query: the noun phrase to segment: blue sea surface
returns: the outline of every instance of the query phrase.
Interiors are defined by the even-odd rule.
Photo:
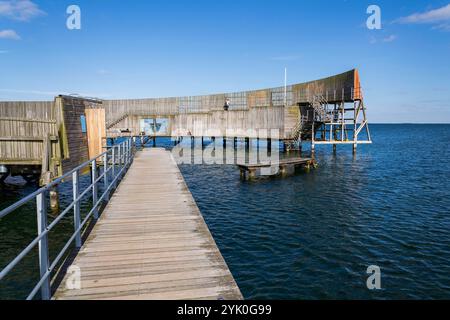
[[[184,177],[217,243],[245,298],[250,299],[450,299],[450,125],[371,125],[373,145],[359,146],[356,156],[352,154],[351,146],[338,146],[336,154],[330,146],[318,146],[315,154],[320,167],[309,172],[300,171],[288,178],[268,178],[251,181],[240,181],[239,170],[233,165],[179,165]],[[0,270],[36,236],[36,215],[34,205],[28,205],[0,221]],[[24,299],[38,279],[37,253],[33,251],[12,274],[0,282],[0,299]],[[50,247],[53,257],[69,238],[73,225],[70,214],[50,236]],[[0,210],[32,192],[36,188],[10,186],[0,187]],[[373,264],[381,268],[381,290],[367,290],[367,268]],[[70,186],[62,185],[60,192],[62,206],[71,201]],[[160,140],[157,145],[171,147],[172,142]],[[83,177],[82,184],[89,185],[89,177]],[[86,213],[90,209],[87,203],[82,211]]]
[[[354,157],[350,146],[339,146],[335,155],[330,146],[317,147],[316,156],[320,168],[308,173],[299,173],[291,177],[244,182],[239,179],[239,171],[233,166],[181,166],[182,172],[215,239],[245,298],[250,299],[450,299],[450,125],[371,125],[373,144],[360,147]],[[370,291],[367,287],[367,268],[373,264],[381,268],[381,290]]]

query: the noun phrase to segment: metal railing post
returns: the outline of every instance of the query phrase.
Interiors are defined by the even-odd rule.
[[[42,192],[36,196],[37,215],[38,237],[48,228],[47,221],[47,213],[46,196],[46,192]],[[40,273],[41,279],[48,272],[49,268],[49,259],[48,240],[48,236],[46,235],[40,239],[39,244],[39,255]],[[48,276],[41,286],[41,296],[42,300],[49,300],[51,297],[50,280]]]
[[[128,142],[126,139],[124,142],[123,148],[124,146],[124,166],[126,169],[127,165],[128,151]]]
[[[115,168],[116,170],[115,165],[116,161],[115,146],[113,146],[112,149],[112,181],[114,181],[115,177]]]
[[[74,212],[74,229],[76,234],[75,239],[75,245],[77,248],[81,248],[81,232],[77,231],[80,226],[81,222],[80,209],[79,198],[78,200],[79,194],[79,173],[77,169],[73,174],[72,176],[73,180],[73,190]]]
[[[93,207],[96,207],[94,210],[93,215],[94,219],[98,219],[98,209],[96,206],[97,206],[98,198],[98,189],[96,179],[97,181],[97,162],[95,158],[92,162],[92,181],[93,185],[92,190],[92,197]]]
[[[126,152],[125,153],[125,166],[128,167],[129,159],[129,140],[127,139],[125,143]]]
[[[128,147],[127,162],[128,166],[130,164],[131,158],[131,138],[130,138],[127,143]]]
[[[120,143],[118,146],[118,169],[119,173],[118,174],[119,176],[118,181],[120,178],[120,176],[122,168],[122,146]]]
[[[125,150],[125,146],[123,142],[120,146],[121,150],[121,170],[124,166],[124,160]]]
[[[106,194],[104,200],[104,201],[108,201],[109,200],[109,196],[108,187],[109,187],[108,182],[108,160],[109,162],[108,156],[108,152],[106,152],[103,157],[103,163],[104,181],[104,191]]]
[[[124,162],[125,146],[123,142],[120,146],[121,154],[120,160],[121,166],[121,171],[124,167]],[[122,171],[122,175],[123,177],[123,173]]]

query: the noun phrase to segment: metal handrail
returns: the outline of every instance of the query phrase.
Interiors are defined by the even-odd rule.
[[[98,220],[98,211],[101,203],[108,200],[110,193],[117,185],[119,179],[123,176],[133,160],[133,140],[130,138],[106,151],[94,158],[85,162],[62,176],[0,212],[0,219],[6,216],[27,203],[35,199],[36,201],[38,226],[38,236],[7,265],[0,273],[0,281],[9,274],[25,256],[27,256],[34,247],[39,246],[39,255],[40,277],[39,281],[28,296],[27,300],[32,300],[40,289],[41,291],[41,299],[46,300],[51,299],[50,276],[69,248],[74,240],[76,248],[81,248],[81,232],[91,217]],[[72,179],[72,184],[73,200],[54,220],[51,224],[47,224],[47,210],[46,197],[48,192],[60,183],[70,178]],[[74,213],[74,232],[63,248],[51,264],[49,260],[48,237],[48,233],[73,209]],[[80,171],[88,167],[92,168],[92,183],[81,192],[79,189],[79,181]],[[82,222],[80,211],[80,200],[91,191],[93,206]],[[97,161],[100,157],[103,161],[103,174],[97,175]],[[98,183],[103,179],[104,181],[104,190],[102,195],[98,198]]]

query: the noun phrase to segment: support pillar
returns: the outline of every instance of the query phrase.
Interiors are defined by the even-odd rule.
[[[256,169],[249,169],[248,178],[250,180],[254,180],[256,177]]]
[[[59,208],[59,194],[57,190],[57,187],[52,187],[50,191],[50,208],[53,210],[58,210]]]

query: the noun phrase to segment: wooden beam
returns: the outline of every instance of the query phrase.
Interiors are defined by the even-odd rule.
[[[0,121],[7,121],[24,122],[43,123],[56,124],[56,120],[37,119],[24,118],[12,117],[0,117]]]
[[[41,142],[48,138],[45,137],[19,137],[21,136],[16,137],[12,137],[8,136],[10,137],[0,137],[0,141],[32,141]],[[50,141],[58,141],[58,138],[55,136],[49,136]]]

